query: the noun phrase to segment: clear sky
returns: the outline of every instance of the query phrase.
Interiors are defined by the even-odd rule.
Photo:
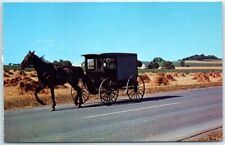
[[[84,58],[80,55],[88,53],[121,52],[128,52],[137,53],[139,60],[150,61],[155,57],[159,56],[167,60],[177,60],[195,54],[215,55],[222,58],[222,4],[219,2],[208,2],[202,3],[198,2],[178,3],[170,2],[158,3],[154,2],[142,3],[59,3],[49,3],[3,3],[3,46],[4,64],[13,63],[20,63],[29,50],[35,50],[37,55],[41,56],[44,55],[46,60],[52,61],[62,59],[69,60],[73,63],[78,64],[82,62]]]

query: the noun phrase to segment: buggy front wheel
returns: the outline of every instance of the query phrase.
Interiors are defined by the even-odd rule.
[[[131,101],[136,101],[134,102],[142,101],[143,97],[145,93],[145,85],[144,81],[141,76],[137,75],[133,75],[128,79],[127,86],[127,92],[126,92],[128,96]]]
[[[87,86],[85,84],[81,83],[79,85],[82,90],[82,98],[83,102],[81,103],[84,103],[88,101],[90,95],[87,89]],[[73,88],[72,86],[71,88],[71,96],[73,100],[74,101],[75,101],[75,97],[77,94],[77,93]],[[79,104],[79,99],[77,100],[78,102]]]
[[[119,91],[117,87],[116,88],[116,83],[107,78],[103,80],[100,85],[99,89],[99,93],[101,101],[103,104],[110,105],[113,103],[115,103],[118,97]]]

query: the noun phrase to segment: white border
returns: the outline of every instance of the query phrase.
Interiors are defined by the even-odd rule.
[[[2,0],[4,1],[0,2],[0,49],[0,56],[2,56],[0,60],[1,65],[0,66],[0,79],[1,83],[0,86],[0,94],[2,94],[0,98],[1,108],[2,112],[0,114],[1,119],[0,120],[0,135],[1,133],[0,140],[0,144],[5,144],[4,141],[4,128],[3,126],[4,122],[3,118],[4,116],[3,97],[4,99],[3,88],[3,54],[3,42],[2,40],[3,32],[2,25],[3,27],[2,19],[3,11],[2,7],[2,3],[7,2],[7,3],[10,2],[223,2],[223,11],[222,15],[223,19],[223,44],[223,58],[225,55],[224,47],[225,49],[225,40],[224,36],[225,32],[225,25],[224,27],[225,21],[225,17],[224,19],[225,13],[225,8],[224,1],[222,0],[197,0],[199,1],[193,0],[182,0],[184,1],[178,0],[133,0]],[[159,145],[163,142],[159,143],[138,143],[138,145],[143,145],[150,144]],[[187,145],[192,144],[196,144],[196,142],[182,142],[178,144],[183,144]],[[216,142],[216,144],[225,144],[224,139],[225,141],[225,137],[224,133],[225,133],[223,130],[223,142]],[[224,117],[225,113],[224,110],[224,106],[223,109],[223,125],[225,122]],[[213,143],[211,142],[205,142],[200,144],[207,144],[211,145]],[[171,145],[179,142],[174,142],[170,143],[163,143],[164,144],[168,144]],[[92,144],[94,143],[83,143],[81,144],[86,145]],[[122,144],[122,145],[127,144],[131,144],[129,143],[118,143],[119,145]],[[225,66],[224,65],[224,58],[223,60],[223,69],[224,71]],[[223,86],[223,92],[225,92],[225,88]],[[223,104],[225,104],[225,99],[223,99]],[[223,71],[223,76],[225,76],[225,72]],[[6,144],[10,145],[13,143],[8,143]],[[56,144],[54,143],[46,143],[49,144]],[[109,143],[109,145],[113,144],[114,143]],[[57,144],[61,144],[63,143],[59,143]],[[39,144],[42,145],[43,143]],[[223,81],[224,83],[224,78]]]

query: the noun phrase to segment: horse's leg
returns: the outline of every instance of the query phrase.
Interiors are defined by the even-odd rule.
[[[84,76],[82,80],[83,80],[83,83],[87,86],[88,92],[90,92],[92,94],[97,94],[94,84],[91,79],[86,76]]]
[[[73,88],[77,91],[77,95],[75,96],[75,100],[74,100],[76,107],[77,105],[78,104],[78,108],[80,108],[82,103],[83,103],[82,96],[82,91],[80,87],[79,88],[78,83],[74,84],[75,83],[71,84]],[[77,103],[78,100],[78,96],[79,98],[79,105],[78,102]]]
[[[73,100],[76,107],[78,104],[78,100],[77,93]],[[74,89],[75,89],[74,85],[72,84],[74,83],[69,83],[73,88]]]
[[[50,87],[52,100],[53,104],[52,107],[52,111],[55,111],[56,102],[55,99],[54,91],[54,87]]]
[[[40,83],[36,89],[35,92],[35,97],[38,102],[43,105],[47,105],[40,99],[39,100],[38,93],[40,91],[44,88],[43,84]]]

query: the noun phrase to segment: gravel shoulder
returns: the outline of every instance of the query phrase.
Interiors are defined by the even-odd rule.
[[[223,141],[223,131],[222,127],[220,128],[219,128],[205,132],[195,135],[186,139],[182,140],[184,142],[219,142]]]

